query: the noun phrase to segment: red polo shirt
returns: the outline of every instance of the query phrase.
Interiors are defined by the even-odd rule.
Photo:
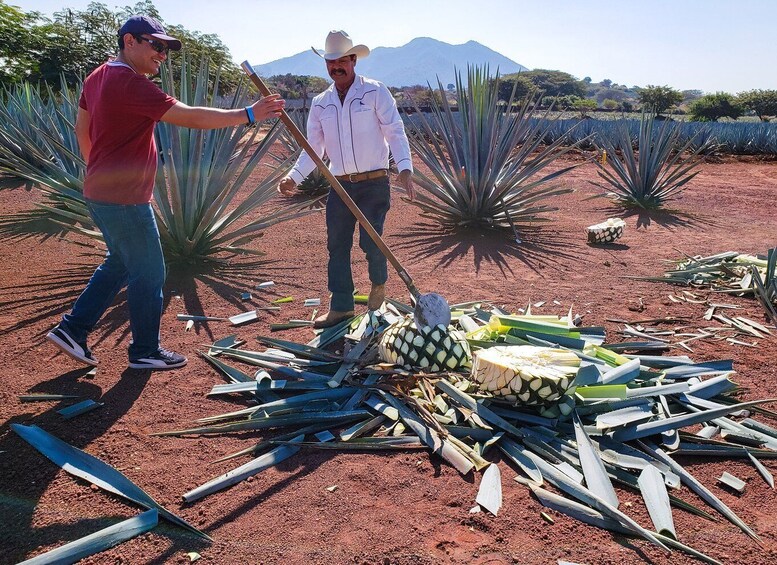
[[[143,204],[151,201],[158,160],[153,133],[155,124],[178,101],[165,93],[146,77],[123,65],[113,64],[103,64],[90,74],[85,81],[78,105],[90,114],[89,136],[92,144],[84,185],[84,197],[99,202],[117,204]]]

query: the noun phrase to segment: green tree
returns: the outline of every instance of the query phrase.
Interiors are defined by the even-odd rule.
[[[561,71],[540,69],[530,71],[526,71],[518,74],[506,75],[502,79],[513,78],[517,76],[527,79],[538,89],[543,91],[545,96],[574,96],[585,97],[587,92],[588,86],[585,82],[577,80],[574,76]]]
[[[520,102],[530,93],[534,92],[538,89],[530,80],[521,73],[515,73],[500,77],[499,81],[498,94],[499,100],[506,102],[509,100],[513,92],[513,87],[516,91],[512,100]]]
[[[602,104],[604,108],[610,110],[614,110],[618,108],[620,104],[619,103],[619,102],[615,100],[610,98],[607,98],[603,100]]]
[[[443,92],[436,90],[434,90],[427,86],[417,85],[403,88],[404,95],[411,97],[410,98],[414,104],[421,108],[441,107],[444,101]]]
[[[668,86],[660,86],[648,85],[647,87],[639,89],[638,94],[640,102],[644,108],[652,109],[656,114],[660,114],[682,102],[683,98],[683,93]]]
[[[752,111],[758,116],[761,121],[768,121],[770,116],[777,116],[777,90],[759,90],[761,89],[739,93],[737,97],[738,102],[745,108]]]
[[[718,121],[720,118],[727,117],[735,120],[744,113],[744,107],[737,101],[733,95],[723,92],[719,92],[714,94],[708,94],[692,102],[689,107],[691,118],[694,121]]]
[[[596,110],[597,104],[595,100],[587,98],[573,97],[572,105],[572,109],[580,113],[580,118],[586,118],[590,117],[589,112]]]
[[[704,94],[701,90],[697,90],[685,90],[681,91],[683,98],[682,102],[685,104],[689,103],[697,99],[701,98]]]
[[[218,70],[220,87],[219,94],[231,93],[245,76],[238,66],[233,63],[231,53],[216,34],[204,34],[194,31],[190,31],[178,25],[165,25],[166,29],[171,36],[176,37],[182,41],[183,47],[181,53],[171,52],[173,62],[184,53],[193,61],[198,61],[204,58],[210,61],[210,77],[211,85]],[[180,77],[176,76],[176,81]]]
[[[64,76],[68,84],[72,85],[89,72],[107,60],[117,52],[117,31],[122,22],[121,15],[111,11],[103,4],[91,2],[84,11],[65,9],[54,13],[53,20],[43,19],[36,27],[36,40],[33,48],[36,56],[37,68],[29,74],[28,79],[33,82],[44,81],[58,89],[60,76]]]
[[[7,5],[4,0],[0,0],[0,85],[24,80],[30,72],[36,68],[35,59],[32,55],[33,45],[39,40],[32,31],[33,24],[39,19],[39,14],[35,12],[26,13],[14,6]]]
[[[231,92],[242,78],[242,72],[233,62],[229,51],[216,35],[190,31],[181,26],[164,22],[153,3],[147,0],[113,11],[101,2],[91,2],[84,11],[65,9],[55,13],[52,19],[43,18],[36,12],[27,13],[5,4],[4,0],[0,0],[0,79],[5,83],[21,80],[43,81],[58,89],[60,84],[60,75],[64,75],[70,85],[116,54],[118,49],[117,32],[122,23],[132,14],[145,14],[160,20],[170,34],[181,39],[187,58],[195,62],[204,57],[210,58],[209,78],[212,85],[219,72],[220,95]],[[183,53],[171,52],[170,57],[174,63]],[[173,65],[177,70],[181,65]]]
[[[273,90],[281,94],[283,98],[290,99],[302,99],[319,93],[326,89],[329,83],[326,79],[320,77],[287,73],[284,75],[273,75],[267,79],[268,86]]]
[[[603,104],[604,100],[608,99],[620,102],[628,98],[629,98],[628,94],[622,90],[613,88],[601,88],[594,93],[594,98],[599,104]]]

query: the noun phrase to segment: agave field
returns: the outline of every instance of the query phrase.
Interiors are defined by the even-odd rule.
[[[0,357],[5,385],[0,393],[0,563],[17,563],[107,528],[117,542],[85,562],[448,563],[770,563],[777,557],[775,494],[777,332],[767,306],[776,296],[773,198],[777,165],[769,159],[723,157],[702,163],[706,139],[687,140],[644,117],[632,132],[620,127],[607,142],[584,134],[579,145],[545,143],[549,125],[497,114],[486,91],[475,88],[467,125],[442,112],[414,136],[420,200],[413,205],[396,192],[385,228],[386,241],[411,272],[420,290],[441,292],[454,307],[453,329],[413,329],[407,318],[407,291],[397,276],[390,276],[382,315],[359,317],[318,335],[308,321],[327,304],[324,214],[310,210],[309,195],[270,199],[272,185],[295,149],[278,129],[210,137],[161,128],[159,140],[168,155],[157,190],[169,250],[186,257],[176,242],[203,242],[184,263],[203,258],[229,268],[169,273],[161,335],[166,346],[189,355],[190,364],[178,371],[152,374],[126,369],[127,315],[121,296],[89,340],[101,365],[91,372],[52,350],[42,337],[76,297],[102,253],[98,236],[77,218],[79,162],[65,138],[57,143],[57,119],[50,119],[33,168],[61,181],[45,193],[17,166],[24,155],[12,144],[0,158],[4,171],[0,200],[6,217],[55,208],[63,239],[7,227],[0,240],[0,258],[6,265],[0,282]],[[624,218],[622,237],[606,245],[588,243],[586,228],[614,217]],[[367,292],[366,263],[356,247],[353,259],[357,288]],[[675,150],[632,151],[640,136],[669,143]],[[209,173],[191,163],[207,147]],[[505,151],[498,142],[531,146],[531,151]],[[256,310],[248,324],[233,316]],[[19,129],[17,141],[37,133]],[[193,87],[190,100],[208,95]],[[461,81],[477,84],[477,72]]]

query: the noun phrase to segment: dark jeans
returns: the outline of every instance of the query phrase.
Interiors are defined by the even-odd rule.
[[[354,228],[357,220],[335,191],[331,190],[327,199],[326,216],[329,258],[328,267],[328,288],[332,294],[330,308],[335,311],[349,311],[354,309],[353,293],[354,289],[351,267],[351,250],[353,243]],[[366,217],[377,232],[382,235],[385,217],[390,207],[390,191],[388,178],[384,178],[356,183],[341,181],[342,186]],[[374,284],[384,284],[388,278],[386,258],[361,226],[359,232],[359,246],[366,254],[370,281]]]
[[[159,348],[159,335],[163,301],[162,289],[165,278],[165,265],[157,226],[151,204],[125,205],[106,204],[86,201],[91,216],[103,235],[108,251],[105,261],[97,268],[84,290],[75,303],[71,313],[64,315],[61,324],[76,341],[83,342],[123,287],[127,285],[127,298],[133,342],[129,348],[129,359],[137,359],[156,352]]]

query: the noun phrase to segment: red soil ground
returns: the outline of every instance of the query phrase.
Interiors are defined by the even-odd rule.
[[[152,432],[187,426],[196,418],[237,409],[241,404],[204,397],[213,385],[224,381],[195,352],[214,340],[237,331],[251,349],[261,349],[254,336],[269,334],[267,323],[310,316],[301,299],[326,296],[324,218],[320,213],[273,227],[254,245],[268,254],[257,268],[222,276],[178,277],[168,281],[162,329],[164,345],[190,355],[190,365],[178,371],[151,374],[126,369],[127,319],[123,296],[101,321],[90,342],[101,365],[94,377],[42,339],[73,301],[99,260],[88,248],[50,237],[0,240],[0,330],[3,385],[0,394],[0,563],[15,563],[139,513],[139,509],[61,471],[10,430],[10,423],[35,424],[119,469],[162,504],[214,537],[210,546],[167,524],[83,562],[88,563],[187,563],[190,550],[202,554],[201,563],[555,563],[559,559],[582,563],[689,563],[694,560],[678,552],[666,554],[647,543],[610,534],[551,511],[553,525],[540,518],[541,505],[512,478],[518,473],[502,460],[503,507],[498,516],[472,513],[480,476],[462,477],[444,462],[424,451],[378,454],[306,451],[246,481],[191,505],[182,503],[181,494],[246,461],[211,464],[212,460],[256,443],[258,433],[179,438],[149,436]],[[588,325],[605,325],[609,342],[624,339],[609,318],[627,319],[689,316],[702,328],[705,305],[672,303],[666,296],[678,288],[623,278],[661,275],[668,261],[683,253],[704,255],[731,250],[760,254],[777,245],[775,204],[777,162],[730,160],[705,165],[670,214],[626,216],[627,228],[619,244],[605,248],[586,245],[584,228],[615,214],[604,200],[584,200],[594,193],[595,168],[586,163],[561,179],[577,191],[559,199],[553,222],[523,233],[524,244],[514,245],[509,234],[449,233],[423,220],[415,207],[395,198],[386,227],[386,240],[410,271],[422,291],[439,291],[452,302],[484,298],[514,311],[530,302],[547,301],[537,312],[565,314],[571,304]],[[776,496],[751,465],[739,461],[686,459],[682,462],[762,536],[762,547],[724,519],[713,523],[678,510],[674,511],[679,539],[726,563],[772,563],[777,557]],[[747,399],[770,397],[777,378],[774,338],[753,349],[720,342],[699,343],[691,357],[698,361],[732,358]],[[297,301],[238,329],[217,321],[186,333],[175,315],[183,312],[227,316],[247,308],[239,295],[265,279],[277,283],[271,292],[253,291],[256,307],[278,296],[293,295]],[[73,394],[102,401],[105,407],[65,422],[56,412],[64,403],[20,403],[18,395],[31,392]],[[0,191],[0,205],[6,214],[31,209],[36,195],[18,187]],[[650,524],[638,493],[619,490],[622,508],[644,525]],[[724,470],[748,481],[745,493],[738,497],[715,483]],[[762,319],[762,309],[751,299],[725,297],[751,319]],[[366,265],[357,248],[354,269],[358,287],[367,290]],[[389,296],[407,299],[402,282],[393,274],[388,284]],[[312,338],[310,330],[296,330],[274,335],[300,342]],[[698,503],[697,497],[683,487],[679,496]],[[777,474],[777,463],[765,461],[766,467]],[[641,299],[646,309],[634,312]]]

